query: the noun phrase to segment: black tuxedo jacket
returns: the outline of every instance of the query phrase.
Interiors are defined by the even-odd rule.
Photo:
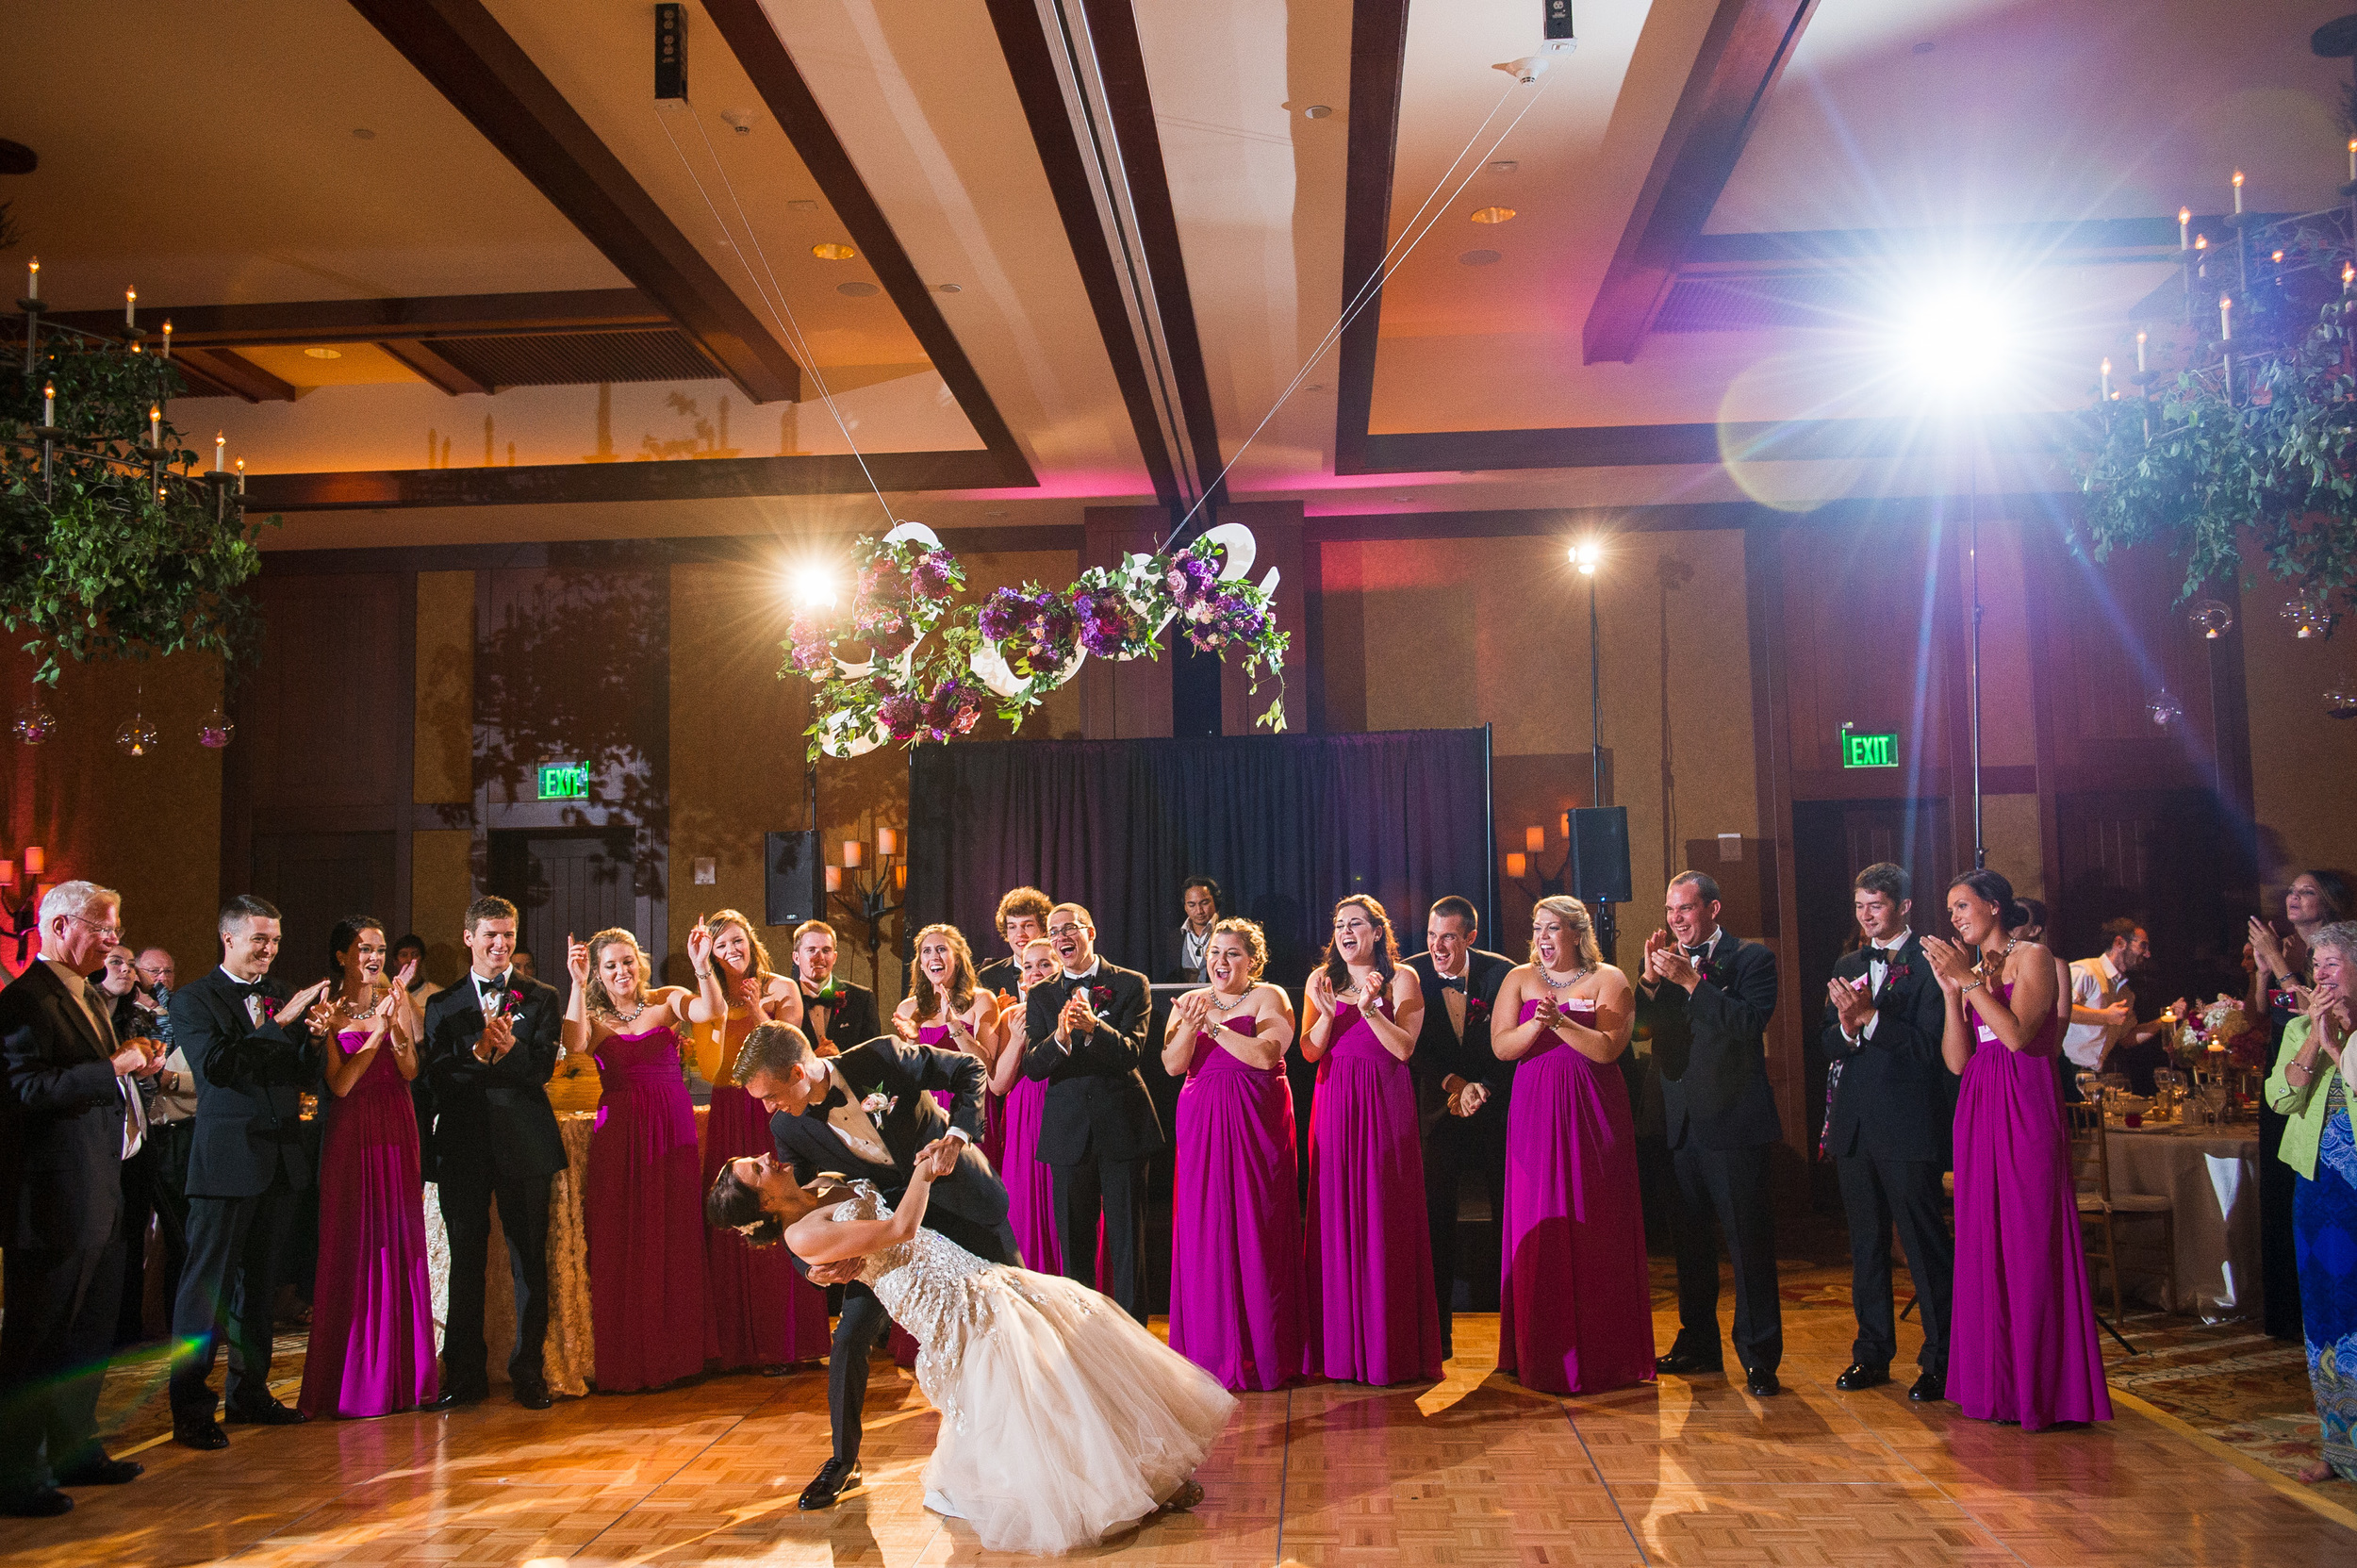
[[[838,995],[828,1006],[826,1038],[840,1053],[884,1033],[873,990],[837,980]],[[806,1026],[810,1009],[816,1004],[806,991],[802,995]]]
[[[253,996],[263,1003],[261,1023],[255,1024],[240,988],[218,966],[172,994],[170,1008],[173,1042],[189,1065],[197,1094],[186,1189],[189,1196],[230,1198],[258,1196],[269,1189],[282,1166],[291,1186],[300,1190],[312,1177],[311,1159],[301,1137],[301,1094],[320,1087],[322,1065],[299,1023],[281,1026],[272,1016],[293,989],[274,977],[265,977]]]
[[[1745,941],[1722,929],[1707,958],[1696,960],[1704,976],[1690,997],[1682,987],[1663,982],[1650,998],[1640,985],[1636,996],[1637,1020],[1650,1030],[1654,1056],[1661,1078],[1666,1138],[1673,1150],[1690,1142],[1704,1150],[1728,1150],[1771,1145],[1782,1140],[1781,1125],[1765,1068],[1765,1029],[1778,999],[1774,955],[1763,945]]]
[[[1467,953],[1465,1026],[1461,1041],[1450,1024],[1442,984],[1429,952],[1410,956],[1404,965],[1417,976],[1425,1012],[1410,1065],[1421,1122],[1428,1129],[1447,1114],[1443,1083],[1450,1075],[1487,1084],[1502,1114],[1515,1065],[1496,1059],[1492,1045],[1492,1016],[1501,983],[1515,966],[1509,958],[1482,949]]]
[[[1075,981],[1061,975],[1033,988],[1026,1003],[1026,1038],[1033,1042],[1024,1057],[1024,1077],[1047,1081],[1036,1158],[1048,1164],[1080,1164],[1091,1159],[1119,1161],[1146,1158],[1163,1147],[1163,1132],[1150,1095],[1139,1071],[1151,1006],[1146,977],[1100,959],[1096,974]],[[1056,1040],[1056,1019],[1071,994],[1086,988],[1100,1026],[1087,1034],[1074,1032],[1069,1051]]]
[[[1837,1157],[1865,1154],[1898,1160],[1948,1162],[1951,1147],[1950,1076],[1940,1051],[1946,1015],[1944,997],[1922,952],[1920,937],[1911,933],[1874,999],[1876,1017],[1871,1035],[1854,1046],[1845,1038],[1838,1011],[1828,1002],[1821,1041],[1828,1059],[1842,1064],[1827,1127],[1826,1148]],[[1868,955],[1862,948],[1837,961],[1834,977],[1849,983],[1868,975]]]
[[[977,971],[978,987],[997,994],[1020,995],[1020,966],[1012,956],[997,959],[980,966]]]
[[[957,1130],[967,1136],[956,1171],[933,1183],[924,1222],[991,1261],[1014,1263],[996,1240],[1009,1209],[1009,1195],[974,1142],[981,1137],[988,1069],[966,1052],[927,1047],[886,1035],[853,1047],[830,1063],[860,1100],[881,1092],[894,1102],[882,1115],[869,1114],[891,1157],[889,1164],[873,1162],[855,1152],[830,1126],[826,1114],[841,1098],[833,1089],[799,1114],[776,1114],[769,1121],[773,1148],[804,1183],[824,1171],[867,1180],[896,1205],[905,1192],[916,1151]],[[930,1091],[949,1091],[952,1106],[946,1113]]]
[[[125,1105],[104,1039],[48,963],[37,961],[0,993],[0,1071],[5,1071],[5,1145],[0,1147],[0,1247],[70,1251],[100,1248],[114,1237],[122,1213],[121,1153]]]
[[[473,1055],[486,1025],[472,972],[429,999],[424,1013],[420,1069],[415,1084],[426,1180],[486,1187],[502,1176],[551,1177],[567,1167],[565,1148],[545,1090],[559,1055],[563,1012],[554,987],[510,972],[509,988],[522,999],[515,1007],[515,1047],[487,1065]]]

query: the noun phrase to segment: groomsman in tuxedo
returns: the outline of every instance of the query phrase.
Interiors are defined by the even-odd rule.
[[[84,977],[120,937],[120,896],[87,882],[73,881],[49,890],[39,908],[41,957],[0,993],[0,1071],[5,1071],[5,1120],[0,1122],[0,1246],[4,1254],[6,1312],[0,1315],[0,1515],[55,1517],[74,1506],[60,1487],[126,1483],[142,1473],[140,1464],[107,1458],[100,1443],[95,1411],[112,1341],[123,1276],[124,1164],[144,1147],[140,1079],[152,1078],[157,1065],[143,1046],[116,1038],[103,994]]]
[[[1505,1124],[1513,1065],[1498,1062],[1491,1048],[1492,1012],[1500,987],[1514,962],[1500,954],[1476,949],[1478,913],[1469,900],[1452,894],[1434,902],[1427,916],[1426,950],[1405,961],[1417,976],[1424,1000],[1424,1016],[1411,1065],[1423,1147],[1426,1197],[1436,1289],[1445,1355],[1453,1353],[1453,1303],[1458,1271],[1459,1192],[1464,1174],[1477,1173],[1489,1206],[1489,1229],[1498,1230],[1502,1213]]]
[[[1769,1150],[1783,1135],[1765,1067],[1765,1028],[1776,1003],[1777,980],[1772,953],[1722,930],[1719,885],[1706,874],[1689,870],[1672,881],[1666,894],[1666,930],[1648,936],[1637,1000],[1637,1021],[1649,1029],[1661,1077],[1666,1135],[1674,1166],[1673,1225],[1677,1259],[1680,1329],[1670,1353],[1657,1359],[1660,1372],[1683,1375],[1716,1372],[1723,1365],[1718,1316],[1719,1269],[1710,1228],[1716,1218],[1734,1266],[1737,1300],[1732,1338],[1751,1393],[1763,1397],[1780,1393],[1781,1325],[1769,1173]]]
[[[804,1005],[803,1026],[818,1055],[834,1055],[884,1034],[873,991],[837,978],[835,971],[838,956],[837,934],[827,921],[812,919],[796,928],[791,959]]]
[[[1139,1071],[1151,999],[1146,976],[1107,963],[1096,952],[1094,922],[1083,907],[1066,902],[1050,910],[1047,934],[1063,967],[1060,977],[1034,986],[1027,999],[1025,1077],[1047,1081],[1036,1158],[1052,1167],[1057,1230],[1067,1276],[1094,1286],[1095,1248],[1085,1244],[1104,1217],[1108,1282],[1113,1300],[1142,1323],[1146,1319],[1141,1243],[1145,1229],[1148,1164],[1165,1141],[1151,1098]]]
[[[1906,1255],[1923,1321],[1924,1338],[1910,1398],[1922,1403],[1943,1399],[1953,1277],[1953,1245],[1943,1216],[1941,1175],[1951,1161],[1951,1081],[1941,1054],[1945,1001],[1910,926],[1910,875],[1896,864],[1879,863],[1861,871],[1854,881],[1854,912],[1865,943],[1835,965],[1822,1041],[1829,1064],[1823,1153],[1835,1163],[1849,1223],[1857,1332],[1852,1364],[1837,1378],[1837,1387],[1851,1392],[1886,1383],[1896,1346],[1889,1246],[1894,1221]]]
[[[218,924],[224,957],[220,966],[173,993],[170,1006],[173,1038],[195,1081],[197,1101],[187,1180],[189,1253],[173,1310],[174,1358],[169,1393],[176,1442],[205,1451],[227,1446],[208,1380],[226,1316],[229,1369],[223,1402],[230,1424],[291,1425],[307,1418],[277,1401],[269,1391],[276,1259],[288,1217],[315,1174],[302,1136],[301,1096],[320,1083],[320,1065],[301,1020],[329,983],[323,980],[296,994],[268,974],[282,939],[279,911],[259,898],[239,895],[223,904]]]
[[[519,916],[508,900],[486,896],[469,905],[462,937],[470,957],[470,973],[427,1003],[420,1069],[427,1180],[436,1181],[450,1243],[450,1294],[443,1354],[441,1406],[480,1402],[488,1395],[484,1301],[491,1203],[496,1196],[513,1281],[518,1333],[507,1366],[517,1403],[534,1411],[549,1408],[543,1349],[548,1322],[547,1240],[551,1180],[568,1163],[546,1087],[557,1060],[563,1011],[555,989],[511,968]]]
[[[995,927],[1009,949],[1008,955],[981,966],[977,975],[978,985],[996,994],[1013,995],[1019,994],[1022,950],[1028,943],[1045,938],[1052,901],[1042,890],[1027,885],[1014,888],[1001,897],[995,914]]]

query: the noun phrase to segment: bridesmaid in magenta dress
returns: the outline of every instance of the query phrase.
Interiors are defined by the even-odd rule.
[[[966,1052],[981,1061],[987,1076],[997,1062],[1000,1038],[997,996],[979,985],[967,939],[951,924],[933,924],[921,929],[916,936],[913,991],[894,1011],[889,1026],[900,1038],[923,1045]],[[945,1112],[954,1098],[946,1091],[933,1091]]]
[[[735,1056],[750,1030],[766,1021],[802,1025],[803,1004],[799,986],[773,971],[768,954],[744,914],[728,908],[712,914],[688,934],[689,957],[701,988],[690,1007],[697,1074],[712,1086],[701,1164],[701,1188],[732,1159],[771,1152],[768,1111],[733,1081]],[[774,1377],[794,1364],[823,1359],[831,1337],[825,1293],[796,1273],[780,1248],[754,1249],[735,1231],[706,1227],[703,1239],[706,1302],[705,1360],[724,1371],[753,1367]]]
[[[1653,1380],[1656,1374],[1650,1292],[1631,1108],[1617,1061],[1628,1046],[1634,1016],[1631,988],[1622,970],[1602,961],[1587,909],[1576,898],[1541,898],[1533,912],[1532,962],[1512,970],[1501,985],[1495,1010],[1517,1023],[1492,1032],[1492,1050],[1501,1061],[1518,1062],[1508,1111],[1504,1184],[1499,1368],[1534,1389],[1555,1394],[1591,1394]]]
[[[1409,1065],[1421,1022],[1422,995],[1414,972],[1400,966],[1389,916],[1373,897],[1355,895],[1338,903],[1325,961],[1310,977],[1301,1052],[1319,1068],[1311,1104],[1306,1236],[1308,1324],[1303,1364],[1308,1375],[1374,1384],[1439,1379],[1443,1357],[1431,1271],[1419,1129]]]
[[[317,1032],[326,1052],[325,1080],[330,1093],[319,1163],[319,1248],[310,1336],[297,1408],[307,1417],[368,1418],[430,1404],[438,1395],[418,1127],[408,1085],[418,1073],[418,1019],[407,991],[410,969],[390,985],[382,977],[388,946],[381,921],[356,916],[335,926],[330,949],[343,981]]]
[[[1017,1003],[1006,1013],[1006,1043],[993,1070],[991,1088],[1003,1097],[1005,1129],[997,1169],[1010,1197],[1009,1222],[1016,1236],[1024,1268],[1051,1275],[1063,1272],[1055,1226],[1052,1168],[1037,1161],[1036,1153],[1047,1087],[1046,1080],[1030,1080],[1021,1075],[1026,1020],[1023,1000],[1033,986],[1055,979],[1061,968],[1052,946],[1044,936],[1031,939],[1018,949]]]
[[[1957,1258],[1947,1391],[1968,1417],[2038,1428],[2112,1419],[2077,1210],[2066,1123],[2053,1062],[2059,1040],[2056,966],[2049,949],[2013,934],[2024,915],[2005,877],[1978,869],[1956,878],[1948,890],[1948,912],[1963,947],[1926,935],[1922,946],[1947,1000],[1944,1060],[1961,1077],[1953,1133]]]
[[[603,1394],[659,1388],[702,1372],[704,1357],[705,1283],[699,1160],[692,1106],[685,1088],[681,1036],[689,1022],[690,993],[679,987],[648,988],[649,963],[632,933],[617,928],[599,933],[586,944],[569,939],[569,965],[574,986],[562,1030],[567,1051],[587,1050],[598,1063],[603,1091],[590,1145],[584,1213],[588,1256],[597,1389]]]
[[[1284,1059],[1296,1027],[1283,990],[1260,981],[1267,958],[1264,935],[1249,919],[1219,920],[1207,937],[1205,960],[1211,986],[1183,994],[1172,1008],[1162,1059],[1166,1071],[1186,1076],[1178,1102],[1168,1341],[1172,1348],[1215,1376],[1230,1390],[1272,1390],[1298,1378],[1303,1360],[1303,1270],[1294,1104]]]

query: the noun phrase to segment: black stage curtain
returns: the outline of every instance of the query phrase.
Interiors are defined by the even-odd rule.
[[[1090,908],[1106,958],[1162,981],[1182,916],[1181,884],[1192,875],[1210,875],[1223,887],[1223,914],[1244,914],[1262,925],[1271,950],[1267,978],[1297,993],[1328,935],[1332,904],[1353,891],[1373,894],[1393,916],[1404,954],[1422,950],[1425,908],[1442,894],[1462,894],[1482,909],[1484,930],[1495,930],[1490,809],[1490,735],[1487,728],[1350,735],[964,743],[915,748],[912,754],[908,928],[947,920],[966,933],[980,964],[1000,955],[992,918],[1003,891],[1026,883]]]

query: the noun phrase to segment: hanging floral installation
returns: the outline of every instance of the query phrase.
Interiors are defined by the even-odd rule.
[[[882,536],[863,537],[854,548],[855,583],[848,601],[803,606],[785,638],[784,670],[813,683],[816,717],[809,730],[812,755],[854,756],[887,743],[942,742],[969,733],[988,707],[1014,725],[1078,673],[1089,656],[1116,661],[1158,657],[1172,627],[1198,652],[1239,655],[1255,697],[1264,677],[1276,679],[1278,692],[1255,724],[1282,731],[1282,664],[1291,637],[1276,625],[1272,599],[1279,577],[1273,569],[1258,585],[1246,580],[1257,551],[1248,528],[1224,523],[1175,553],[1130,553],[1115,568],[1090,568],[1067,587],[1000,587],[977,602],[967,597],[964,568],[929,527],[904,521]]]

